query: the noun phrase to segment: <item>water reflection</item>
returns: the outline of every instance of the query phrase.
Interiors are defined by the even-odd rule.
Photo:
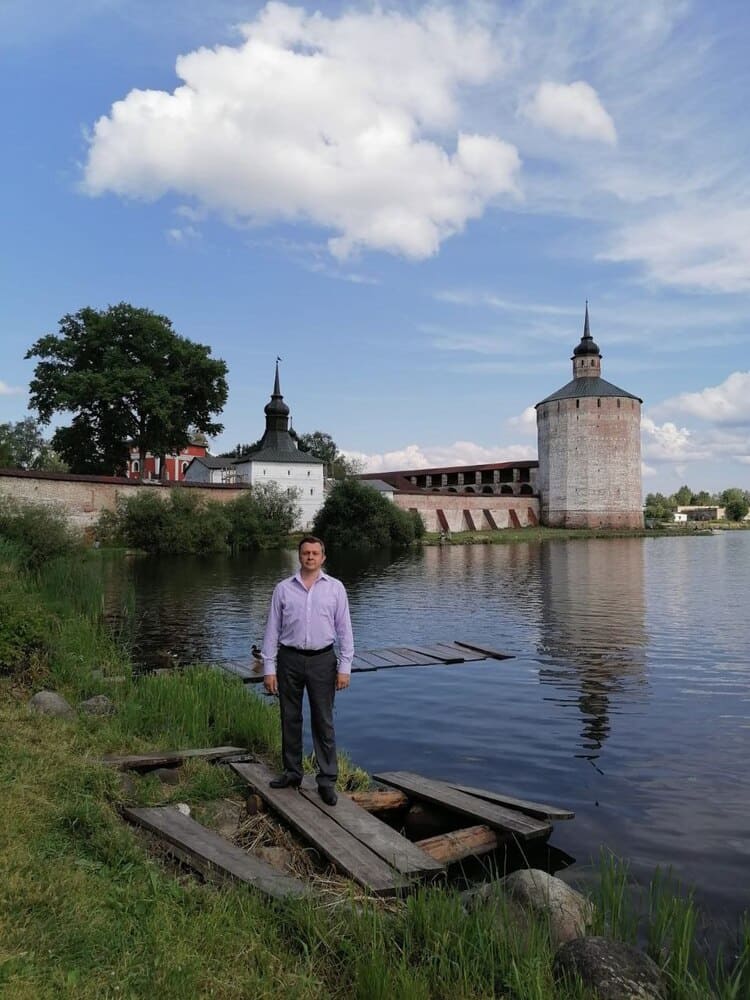
[[[639,690],[646,684],[645,567],[643,546],[626,540],[614,540],[604,547],[594,539],[545,545],[540,553],[538,570],[542,594],[540,652],[545,660],[539,674],[541,683],[552,685],[565,692],[552,700],[564,705],[576,704],[583,718],[580,756],[594,764],[611,730],[611,714],[623,711],[622,702],[640,694]]]

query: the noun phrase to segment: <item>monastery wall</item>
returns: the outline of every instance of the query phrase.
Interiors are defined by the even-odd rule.
[[[67,515],[70,523],[81,530],[91,529],[95,525],[102,510],[114,510],[119,497],[135,496],[138,490],[151,490],[163,498],[167,498],[171,488],[190,489],[213,501],[228,502],[242,494],[244,488],[233,486],[196,486],[187,484],[144,482],[115,477],[77,476],[54,473],[32,473],[15,470],[0,470],[0,497],[7,496],[23,502],[29,502],[56,507]]]
[[[539,501],[535,496],[515,497],[511,496],[422,493],[395,493],[393,499],[397,506],[409,510],[417,510],[423,518],[427,532],[438,532],[445,529],[445,525],[441,524],[438,510],[442,511],[449,530],[453,532],[472,530],[488,530],[518,527],[528,527],[538,525],[540,516]]]

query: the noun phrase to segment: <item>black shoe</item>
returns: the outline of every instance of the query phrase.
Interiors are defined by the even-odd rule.
[[[268,782],[271,788],[277,789],[289,787],[299,788],[302,780],[297,777],[284,773]]]
[[[324,803],[330,806],[335,806],[337,802],[337,794],[334,788],[328,785],[318,785],[318,794]]]

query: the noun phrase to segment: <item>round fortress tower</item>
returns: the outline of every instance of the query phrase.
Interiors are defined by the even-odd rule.
[[[642,400],[601,378],[601,354],[590,333],[587,304],[583,336],[573,352],[573,380],[536,405],[539,467],[538,478],[542,523],[553,527],[638,528],[643,526],[641,482],[640,426]]]

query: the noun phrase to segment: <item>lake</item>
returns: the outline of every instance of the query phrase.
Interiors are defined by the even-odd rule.
[[[574,857],[581,875],[603,847],[628,860],[637,879],[648,879],[656,866],[671,866],[680,879],[696,886],[701,904],[729,920],[750,906],[750,684],[750,631],[746,612],[750,580],[750,532],[733,531],[702,537],[565,540],[506,545],[429,547],[398,558],[347,555],[329,558],[328,569],[347,585],[357,648],[472,638],[513,654],[513,659],[449,667],[402,668],[354,675],[351,688],[336,699],[338,745],[366,770],[404,769],[570,807],[577,819],[556,825],[551,843]],[[295,552],[275,552],[235,557],[133,559],[124,575],[110,581],[108,602],[115,621],[129,583],[133,585],[136,661],[152,667],[174,654],[182,663],[248,657],[250,643],[261,640],[269,597],[276,580],[295,569]]]

